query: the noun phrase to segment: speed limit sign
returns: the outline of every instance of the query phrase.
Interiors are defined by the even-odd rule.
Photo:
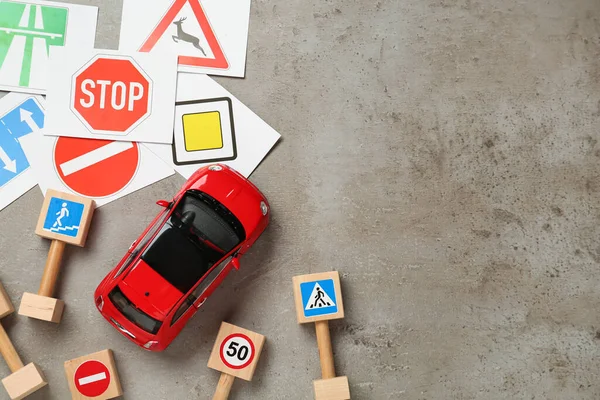
[[[253,375],[265,341],[265,337],[263,335],[223,322],[220,329],[208,362],[208,367],[215,369],[231,376],[250,381]]]
[[[255,347],[253,341],[246,335],[239,333],[235,333],[226,337],[222,342],[220,349],[220,357],[223,363],[228,367],[234,369],[242,369],[250,365],[254,358],[255,352]]]

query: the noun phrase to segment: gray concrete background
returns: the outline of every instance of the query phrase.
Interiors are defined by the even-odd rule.
[[[281,133],[284,139],[251,177],[272,202],[273,223],[242,263],[243,269],[230,276],[166,352],[157,355],[137,349],[102,320],[93,305],[92,291],[158,211],[153,201],[171,196],[184,181],[178,175],[98,209],[87,248],[68,248],[58,295],[68,303],[62,324],[56,326],[11,315],[4,322],[24,360],[39,363],[52,383],[31,399],[69,399],[62,364],[66,360],[106,348],[114,349],[127,400],[211,399],[219,375],[205,366],[221,319],[266,334],[268,341],[253,382],[236,381],[231,399],[312,399],[312,380],[321,376],[313,327],[296,325],[291,286],[292,275],[334,269],[341,271],[347,318],[331,323],[338,374],[349,376],[354,399],[600,399],[600,291],[598,282],[600,262],[600,3],[596,0],[514,0],[278,1],[253,0],[250,28],[247,79],[216,79]],[[36,188],[0,213],[0,277],[17,305],[23,292],[37,290],[49,243],[33,234],[43,196]],[[117,48],[122,2],[89,1],[100,6],[97,47]],[[0,362],[0,376],[9,374]]]

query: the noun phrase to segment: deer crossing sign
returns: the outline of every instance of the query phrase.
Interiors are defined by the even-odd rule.
[[[150,2],[143,0],[124,0],[120,47],[120,51],[149,53],[167,51],[178,55],[178,70],[182,72],[243,77],[245,72],[248,26],[251,0],[237,0],[234,7],[228,2],[208,0],[154,0]]]

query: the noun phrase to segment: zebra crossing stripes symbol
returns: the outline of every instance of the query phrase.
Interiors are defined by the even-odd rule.
[[[321,316],[338,312],[338,307],[336,303],[336,297],[333,279],[326,279],[317,281],[300,283],[300,287],[304,312],[305,317]]]

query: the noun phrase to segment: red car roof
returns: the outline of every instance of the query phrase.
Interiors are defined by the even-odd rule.
[[[126,297],[141,310],[153,318],[159,320],[163,320],[176,303],[185,295],[172,285],[149,266],[141,259],[140,259],[130,272],[123,278],[120,287]]]

